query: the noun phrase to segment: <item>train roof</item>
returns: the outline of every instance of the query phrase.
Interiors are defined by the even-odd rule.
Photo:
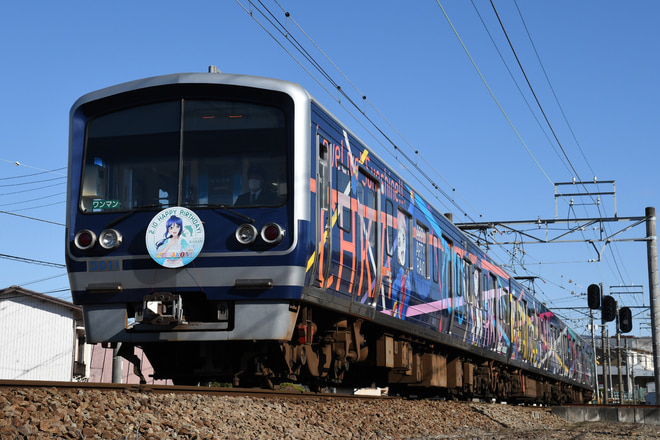
[[[287,93],[295,99],[312,99],[308,92],[299,84],[283,80],[249,75],[208,72],[198,72],[196,73],[179,73],[156,76],[130,81],[111,86],[88,93],[79,98],[73,105],[71,110],[72,114],[77,108],[86,103],[114,95],[136,90],[175,84],[211,84],[240,86],[280,91]]]

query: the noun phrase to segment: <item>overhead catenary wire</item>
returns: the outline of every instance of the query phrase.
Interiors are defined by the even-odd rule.
[[[252,1],[248,0],[251,7],[247,8],[241,4],[239,0],[235,0],[282,48],[331,96],[382,146],[402,165],[399,156],[403,157],[409,165],[416,169],[416,173],[409,173],[412,177],[423,184],[419,178],[420,174],[431,186],[445,197],[448,202],[467,217],[472,219],[466,211],[446,192],[440,188],[422,168],[407,154],[392,139],[348,94],[314,58],[293,35],[289,33],[288,28],[275,18],[273,13],[260,1],[258,2],[267,13],[258,9]],[[339,98],[332,93],[289,51],[283,45],[262,23],[258,21],[251,8],[255,8],[276,30],[280,34],[296,48],[303,56],[332,86],[337,93],[359,111],[362,116],[396,152],[394,153],[376,136],[368,130],[350,110],[346,108]],[[286,19],[292,19],[288,12],[283,11]],[[366,98],[365,94],[360,94],[360,99]],[[413,149],[416,155],[419,151]],[[452,187],[452,192],[457,191]],[[303,35],[307,35],[303,30]]]
[[[445,18],[458,40],[463,49],[489,93],[507,122],[537,167],[548,181],[550,184],[554,185],[554,183],[535,156],[510,118],[495,95],[475,61],[466,46],[445,10],[439,0],[435,0],[440,8]]]
[[[419,154],[419,150],[413,147],[409,141],[389,120],[374,104],[336,64],[311,37],[280,4],[277,0],[275,2],[288,19],[286,20],[291,20],[300,31],[324,57],[341,75],[353,88],[362,98],[391,129],[401,138],[410,149],[414,151],[415,156],[420,158],[438,177],[444,181],[446,185],[450,187],[452,192],[457,194],[461,199],[465,203],[481,217],[484,216],[462,196],[450,182],[446,180],[424,156]],[[449,201],[453,198],[431,181],[432,186],[443,194]],[[394,148],[397,150],[399,149],[397,145],[393,143]],[[366,112],[361,111],[362,115]]]
[[[589,161],[580,144],[557,95],[543,63],[534,43],[528,28],[518,4],[517,0],[513,0],[519,16],[529,40],[534,53],[551,92],[566,124],[574,140],[574,141],[590,171],[592,176],[596,175]]]
[[[0,254],[0,259],[4,259],[21,262],[26,263],[52,267],[60,268],[64,268],[67,266],[64,264],[56,263],[39,260],[32,259],[4,254]]]
[[[18,161],[12,161],[7,159],[1,158],[0,157],[0,161],[3,161],[20,167],[24,167],[41,171],[43,173],[37,173],[32,175],[36,175],[48,173],[57,174],[62,176],[66,176],[66,174],[60,173],[58,172],[66,169],[66,167],[62,167],[57,169],[51,170],[41,168],[29,165],[27,165]]]
[[[15,212],[1,211],[0,212],[1,214],[10,215],[19,217],[27,219],[41,222],[48,223],[59,226],[67,226],[64,224],[60,223],[42,219],[23,215],[17,214]]]
[[[536,112],[534,112],[530,103],[526,96],[523,92],[516,78],[510,68],[504,56],[500,50],[496,42],[481,13],[474,2],[474,0],[470,0],[474,9],[494,48],[508,73],[522,99],[525,103],[536,123],[555,153],[562,164],[570,174],[571,171],[567,164],[565,163],[561,154],[556,148],[550,137],[537,116]]]
[[[591,198],[593,203],[597,208],[600,216],[602,216],[600,204],[596,201],[582,180],[558,137],[554,128],[548,117],[526,72],[497,10],[492,0],[490,3],[502,31],[521,71],[539,109],[557,144],[561,150],[563,158],[562,163],[567,163],[570,170],[577,179],[578,184],[581,184],[585,191],[585,194]],[[534,44],[531,35],[520,10],[516,2],[516,9],[525,29],[528,38],[550,89],[555,100],[579,150],[584,158],[590,170],[595,174],[581,147],[564,111],[549,78]],[[610,247],[613,261],[621,280],[625,280],[619,266],[619,264],[612,248],[615,245],[612,243]],[[483,25],[486,29],[502,60],[506,64],[483,20],[473,1],[472,3]],[[574,205],[569,204],[569,212],[573,212],[575,218],[579,218],[573,211]],[[507,69],[512,77],[510,70],[507,65]],[[515,78],[511,77],[516,85]],[[538,120],[534,113],[534,118]]]
[[[358,105],[358,100],[363,103],[367,102],[366,96],[339,68],[311,38],[293,18],[288,12],[284,10],[278,2],[274,0],[277,5],[282,11],[286,19],[284,24],[280,21],[274,19],[274,16],[260,0],[259,4],[268,12],[263,12],[254,4],[250,1],[250,9],[246,8],[237,0],[237,1],[250,15],[298,64],[331,96],[359,123],[367,132],[391,154],[395,157],[404,170],[408,168],[403,165],[406,161],[414,166],[417,174],[412,174],[413,178],[420,182],[420,177],[427,179],[436,190],[436,186],[426,173],[417,172],[419,169],[417,162],[413,160],[409,155],[404,153],[381,128],[377,126],[373,120],[368,117],[365,110]],[[302,42],[296,39],[289,27],[289,22],[294,23],[298,29],[314,46],[342,76],[347,81],[350,86],[348,89],[344,89],[340,86],[338,81],[330,78],[330,83],[333,91],[323,85],[316,75],[301,62],[292,52],[285,48],[284,43],[276,38],[274,33],[269,31],[263,23],[258,19],[257,14],[261,16],[268,17],[267,21],[277,29],[276,33],[281,34],[286,41],[294,46],[302,46]],[[372,124],[383,138],[394,147],[395,153],[392,153],[383,142],[361,123],[357,117],[343,104],[343,100],[359,111],[361,117],[363,117]],[[413,151],[416,158],[420,158],[425,161],[424,155],[420,154],[418,150],[414,149],[404,138],[375,107],[371,101],[368,101],[372,108],[382,119],[386,121],[392,130],[398,134]],[[312,59],[310,62],[313,66],[317,66],[321,69],[323,77],[332,76],[327,70],[323,69],[321,65],[308,50],[295,49],[303,53],[306,60]],[[348,96],[348,90],[352,87],[359,95],[359,99],[353,99]],[[450,200],[449,196],[439,187],[437,192]],[[539,168],[549,181],[554,184],[542,167]],[[525,142],[519,134],[517,134],[525,146]],[[530,155],[535,159],[533,154],[529,150]],[[469,56],[467,48],[463,48]],[[566,168],[570,173],[570,168]],[[501,111],[504,110],[500,105]],[[510,126],[512,123],[509,118]],[[456,35],[460,40],[460,36]],[[507,118],[506,113],[503,113]],[[404,161],[399,160],[404,158]],[[456,34],[458,32],[454,29]],[[440,200],[437,196],[436,199]]]

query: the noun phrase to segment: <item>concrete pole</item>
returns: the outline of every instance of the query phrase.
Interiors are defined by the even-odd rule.
[[[597,360],[597,350],[595,340],[594,315],[593,310],[594,309],[590,309],[591,333],[591,337],[593,352],[593,364],[594,372],[593,372],[595,379],[595,387],[596,401],[599,405],[601,402],[601,398],[599,394],[599,386]]]
[[[603,387],[603,404],[607,405],[609,403],[608,380],[609,369],[608,366],[607,336],[607,324],[603,318],[603,289],[603,285],[604,284],[600,283],[601,297],[601,336],[602,358]]]
[[[117,346],[113,350],[112,375],[112,383],[122,383],[123,371],[123,359],[118,353],[122,344],[117,342]]]
[[[608,396],[608,403],[611,397],[613,404],[614,402],[614,398],[613,393],[614,391],[612,374],[611,369],[612,365],[611,364],[611,360],[612,360],[610,347],[609,340],[609,329],[606,330],[607,336],[606,342],[607,348],[607,370],[608,370],[607,374],[607,378],[609,387]]]
[[[660,394],[660,330],[659,326],[660,322],[660,306],[658,268],[657,238],[656,233],[656,216],[654,207],[646,207],[646,232],[648,263],[649,287],[651,314],[652,340],[653,346],[654,374],[655,383],[656,403]]]
[[[624,391],[623,384],[622,368],[621,347],[621,341],[620,336],[621,334],[619,324],[620,326],[618,311],[617,312],[616,321],[617,331],[616,335],[617,341],[617,351],[618,373],[618,378],[619,400],[619,404],[623,405],[624,401],[623,400],[623,389]]]

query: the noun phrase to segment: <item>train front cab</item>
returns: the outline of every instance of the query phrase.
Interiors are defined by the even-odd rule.
[[[141,346],[154,366],[156,378],[173,378],[185,383],[232,374],[248,364],[251,354],[270,351],[270,343],[292,339],[298,311],[297,305],[303,288],[309,244],[300,240],[310,221],[309,133],[308,96],[299,86],[281,81],[225,74],[180,74],[141,80],[112,87],[82,97],[71,109],[69,191],[67,210],[67,264],[74,302],[83,306],[88,341],[123,346],[130,358],[131,346]],[[249,192],[257,171],[261,173],[262,191],[269,198],[243,199],[240,194]]]

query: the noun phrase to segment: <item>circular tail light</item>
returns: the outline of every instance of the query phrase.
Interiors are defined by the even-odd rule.
[[[239,226],[235,232],[235,236],[238,242],[244,245],[252,244],[255,240],[258,234],[257,229],[251,224],[246,223]]]
[[[74,239],[74,243],[78,248],[82,250],[86,250],[92,248],[96,242],[96,238],[97,238],[95,233],[89,230],[85,229],[80,231],[75,235]]]
[[[284,231],[278,224],[274,223],[268,223],[262,228],[261,232],[261,236],[264,241],[269,244],[276,244],[282,241],[284,235]]]
[[[100,234],[99,239],[99,243],[103,248],[108,250],[116,248],[122,243],[122,235],[117,231],[113,229],[106,229]]]

